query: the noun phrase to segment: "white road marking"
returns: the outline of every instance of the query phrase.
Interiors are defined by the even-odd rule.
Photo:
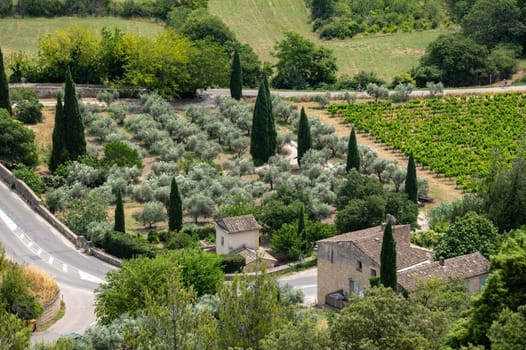
[[[30,240],[27,245],[28,248],[31,248],[33,244],[32,240],[31,242]]]
[[[8,227],[11,231],[15,231],[18,227],[11,219],[11,218],[6,215],[1,209],[0,211],[0,218]]]
[[[54,259],[51,255],[48,260],[49,265],[50,264],[53,264]]]
[[[79,270],[80,278],[82,280],[98,283],[100,284],[104,282],[103,280],[97,277],[85,272],[81,270]]]
[[[67,264],[63,264],[62,268],[63,272],[67,272],[68,270],[68,265]]]
[[[40,256],[42,252],[42,250],[40,247],[37,252],[37,255]]]

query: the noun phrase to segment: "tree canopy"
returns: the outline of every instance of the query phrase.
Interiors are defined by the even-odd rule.
[[[323,47],[316,47],[314,43],[293,32],[285,32],[284,39],[275,45],[275,51],[274,55],[278,61],[276,65],[277,73],[272,81],[272,85],[277,88],[298,89],[304,89],[308,87],[317,87],[323,84],[330,84],[336,82],[336,74],[337,68],[335,58],[331,50]]]
[[[17,163],[21,163],[30,166],[38,165],[38,155],[35,143],[35,135],[33,131],[25,127],[22,123],[11,118],[8,112],[4,109],[0,109],[0,161],[9,167],[14,167]]]

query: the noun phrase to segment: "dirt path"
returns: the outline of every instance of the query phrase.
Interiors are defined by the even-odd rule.
[[[426,209],[437,205],[446,201],[453,201],[462,197],[462,190],[457,187],[453,178],[446,178],[428,170],[418,167],[416,176],[427,179],[429,186],[429,194],[434,200],[434,204],[426,205]],[[377,141],[371,136],[361,133],[357,133],[357,142],[367,146],[374,150],[380,158],[396,161],[401,167],[407,168],[407,158],[401,153]],[[349,135],[351,129],[350,125],[339,117],[334,117],[327,113],[326,111],[314,108],[318,104],[312,103],[300,104],[305,107],[307,114],[311,116],[318,116],[323,123],[331,125],[335,127],[337,136]]]

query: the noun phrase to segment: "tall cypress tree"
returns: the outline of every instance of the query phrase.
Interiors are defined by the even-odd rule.
[[[242,96],[242,86],[243,80],[242,73],[242,69],[238,52],[235,49],[233,58],[231,75],[230,80],[230,89],[231,97],[239,101]]]
[[[307,253],[308,249],[308,244],[306,231],[305,226],[304,207],[302,204],[299,209],[298,216],[297,234],[298,236],[301,241],[301,249],[302,253]]]
[[[64,124],[64,133],[63,137],[65,149],[67,150],[69,158],[75,161],[78,157],[86,154],[86,145],[83,122],[78,105],[78,103],[73,80],[71,74],[69,67],[66,72],[66,78],[64,94],[64,104],[63,108]]]
[[[360,162],[361,164],[360,154],[357,143],[356,139],[355,128],[353,127],[351,131],[350,138],[349,137],[348,147],[346,167],[346,171],[349,172],[352,168],[356,169],[359,173],[360,169]]]
[[[114,227],[114,231],[119,232],[125,233],[125,218],[123,204],[122,195],[120,189],[117,194],[116,206],[115,210]]]
[[[407,169],[407,173],[405,181],[405,191],[409,199],[418,205],[418,187],[417,182],[416,167],[413,155],[413,152],[411,152],[409,157]]]
[[[269,157],[275,155],[277,150],[277,135],[274,116],[273,114],[272,99],[270,92],[268,80],[266,75],[264,75],[263,80],[265,86],[266,100],[267,106],[266,110],[268,111],[267,118],[268,145],[267,152]]]
[[[175,177],[171,181],[171,189],[170,193],[168,210],[169,224],[169,231],[179,231],[182,229],[183,223],[182,201],[181,197]]]
[[[7,78],[5,71],[3,59],[3,54],[0,47],[0,109],[6,109],[9,113],[11,116],[12,112],[11,103],[9,95],[9,88]]]
[[[255,165],[261,165],[267,161],[269,157],[268,154],[269,143],[268,136],[268,107],[265,83],[261,82],[258,92],[253,114],[251,137],[250,153],[253,159]]]
[[[57,97],[54,127],[52,137],[52,150],[49,165],[50,172],[54,172],[60,164],[67,160],[67,153],[64,146],[64,121],[62,100],[60,94],[58,94]]]
[[[390,220],[389,220],[386,225],[384,230],[381,249],[380,264],[380,283],[386,287],[391,287],[396,293],[397,289],[397,263],[396,246],[396,242],[394,238],[392,224]]]
[[[310,125],[304,109],[302,106],[298,128],[297,158],[298,163],[301,167],[301,160],[303,156],[312,146],[312,141]]]

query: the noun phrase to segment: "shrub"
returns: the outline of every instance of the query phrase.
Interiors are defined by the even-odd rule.
[[[99,246],[109,253],[119,258],[128,259],[138,256],[142,256],[155,257],[155,250],[142,238],[124,233],[111,231],[106,233],[103,241],[99,243]]]
[[[394,102],[404,102],[409,100],[410,95],[412,92],[414,87],[412,84],[408,83],[401,83],[397,85],[396,84],[395,91],[391,97]]]
[[[171,249],[180,249],[192,246],[196,244],[196,241],[188,234],[184,232],[174,232],[168,240],[165,246],[166,248]]]
[[[42,121],[42,107],[44,106],[37,101],[29,100],[23,100],[18,102],[14,110],[14,115],[16,119],[24,123],[29,124],[35,124]]]
[[[112,141],[114,142],[107,143],[104,147],[104,152],[105,156],[104,161],[108,166],[116,165],[120,167],[133,167],[142,168],[143,166],[138,150],[128,143],[121,141]]]
[[[22,164],[18,164],[13,171],[13,174],[31,188],[31,189],[36,195],[40,196],[44,189],[43,183],[40,177],[35,172],[33,169],[29,168]]]
[[[221,255],[222,260],[221,263],[221,268],[224,273],[234,273],[241,272],[243,268],[245,265],[245,258],[242,256],[238,254],[228,254],[226,255]]]

